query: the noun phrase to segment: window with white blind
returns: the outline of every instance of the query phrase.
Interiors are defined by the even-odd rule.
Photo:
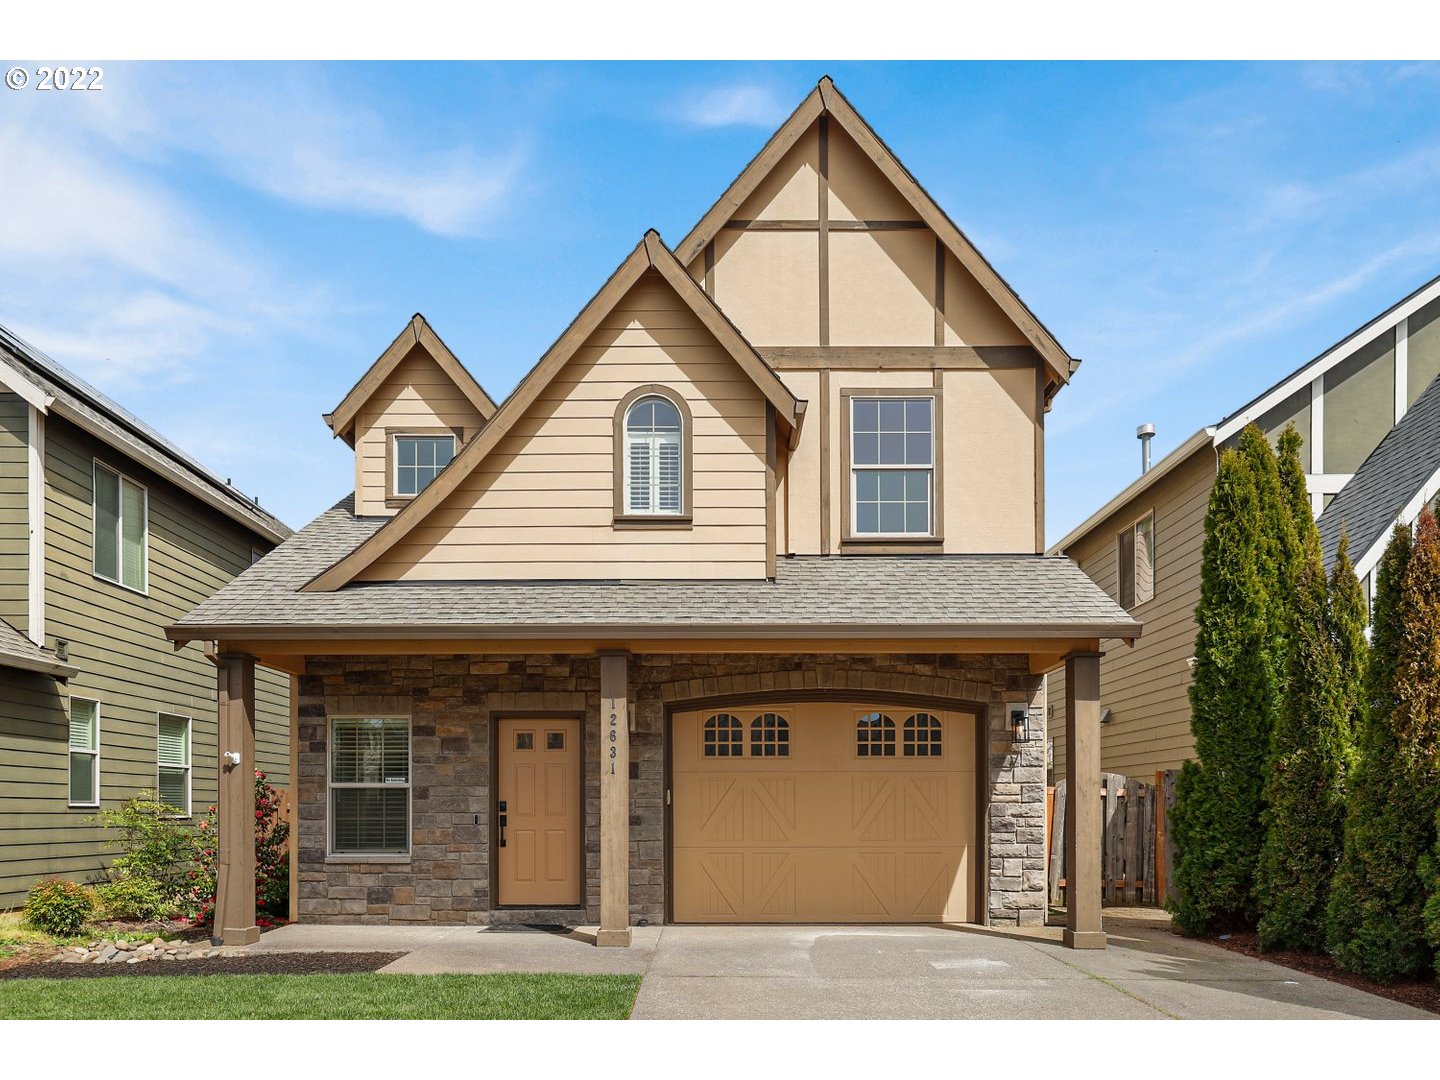
[[[97,461],[93,465],[93,570],[95,575],[139,592],[146,592],[148,573],[148,495],[146,489]]]
[[[333,855],[404,855],[410,852],[410,721],[405,718],[336,718],[332,719],[330,750],[330,850]]]
[[[90,699],[71,698],[69,720],[69,773],[68,802],[70,806],[83,807],[99,806],[99,703]]]
[[[684,512],[684,444],[681,412],[674,402],[660,395],[650,395],[638,399],[626,412],[624,422],[624,514],[643,516],[681,516]]]
[[[158,801],[176,810],[180,816],[189,817],[191,813],[191,718],[163,713],[158,715],[157,754],[157,783]]]
[[[1118,553],[1119,604],[1129,610],[1154,598],[1155,539],[1153,511],[1118,534]]]

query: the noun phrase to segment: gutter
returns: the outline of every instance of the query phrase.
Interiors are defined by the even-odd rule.
[[[76,676],[80,670],[56,660],[52,661],[41,658],[31,658],[8,653],[0,653],[0,667],[15,669],[47,675],[60,679],[67,680]]]

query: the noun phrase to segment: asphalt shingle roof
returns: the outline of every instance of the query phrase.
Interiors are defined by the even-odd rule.
[[[675,630],[852,627],[903,631],[936,628],[962,634],[987,629],[1095,636],[1135,636],[1139,625],[1069,559],[1034,555],[794,557],[780,559],[776,580],[510,581],[355,583],[333,592],[302,592],[300,587],[376,532],[388,519],[355,517],[348,496],[181,619],[170,635],[195,639],[235,635],[246,630],[319,632],[341,626],[376,631],[506,630],[534,635],[571,628],[585,633],[608,627],[650,627],[661,633]]]
[[[1350,558],[1357,559],[1389,530],[1402,509],[1440,467],[1440,378],[1426,389],[1325,509],[1317,522],[1327,567],[1333,565],[1342,532],[1348,533]]]
[[[0,619],[0,667],[8,667],[61,677],[72,677],[78,670],[62,662],[49,650],[37,645],[5,620]]]

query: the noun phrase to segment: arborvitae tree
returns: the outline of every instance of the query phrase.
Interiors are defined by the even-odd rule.
[[[1426,847],[1414,818],[1416,798],[1405,789],[1414,782],[1402,746],[1401,668],[1416,652],[1405,640],[1415,609],[1411,568],[1418,546],[1408,526],[1397,525],[1376,572],[1371,642],[1363,683],[1356,762],[1348,787],[1343,852],[1327,912],[1327,948],[1342,967],[1385,983],[1416,974],[1426,967],[1427,949],[1418,931],[1424,897],[1418,862]],[[1427,544],[1434,545],[1434,517],[1426,513]]]
[[[1337,649],[1341,691],[1346,721],[1346,739],[1349,761],[1348,769],[1353,767],[1357,752],[1356,741],[1359,737],[1363,681],[1369,646],[1366,636],[1368,617],[1365,596],[1348,553],[1348,537],[1343,531],[1329,582],[1328,592],[1331,633]]]
[[[1278,440],[1277,457],[1278,477],[1289,527],[1277,526],[1276,540],[1281,549],[1282,575],[1293,588],[1311,557],[1321,558],[1321,544],[1300,452],[1304,441],[1293,425],[1288,424]]]
[[[1283,504],[1275,458],[1266,439],[1253,424],[1242,432],[1239,447],[1222,450],[1206,516],[1191,700],[1195,759],[1185,764],[1178,779],[1171,825],[1176,847],[1174,914],[1176,925],[1186,933],[1253,925],[1256,917],[1253,890],[1262,835],[1261,813],[1266,762],[1281,674],[1276,661],[1277,621],[1271,598],[1280,561],[1276,535],[1277,508]]]
[[[1311,551],[1295,583],[1286,668],[1286,691],[1275,726],[1265,788],[1265,836],[1258,869],[1256,897],[1260,913],[1258,933],[1260,948],[1323,949],[1325,938],[1324,920],[1331,879],[1342,846],[1344,814],[1342,787],[1348,725],[1337,644],[1332,635],[1323,567],[1318,550]]]

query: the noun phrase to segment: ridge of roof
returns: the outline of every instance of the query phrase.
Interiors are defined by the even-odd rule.
[[[53,409],[131,459],[188,489],[221,512],[277,544],[294,531],[276,516],[262,509],[257,501],[233,487],[142,420],[5,326],[0,324],[0,362],[49,398],[44,411]]]
[[[823,114],[834,119],[904,198],[1038,352],[1055,376],[1057,385],[1067,385],[1078,364],[993,265],[986,259],[836,86],[831,76],[825,75],[719,197],[675,249],[677,257],[686,265],[699,255],[730,217],[806,130]]]
[[[421,313],[416,312],[390,344],[361,376],[332,411],[322,417],[335,435],[353,446],[352,432],[356,415],[365,402],[416,346],[422,347],[434,359],[487,422],[496,411],[497,405],[479,382],[438,335]]]
[[[484,428],[462,449],[449,466],[375,534],[331,566],[323,569],[305,587],[306,591],[330,591],[345,584],[392,547],[452,493],[497,444],[641,275],[654,268],[751,378],[793,433],[799,428],[805,404],[795,396],[679,262],[655,230],[651,228],[505,400]]]

